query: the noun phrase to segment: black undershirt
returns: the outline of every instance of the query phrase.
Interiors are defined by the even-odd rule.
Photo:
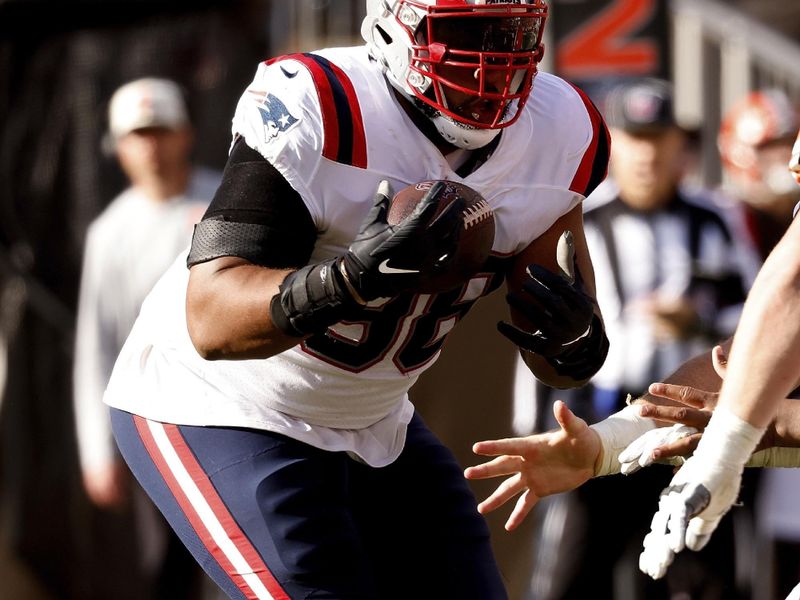
[[[299,267],[307,264],[316,241],[317,231],[308,209],[300,196],[273,165],[257,152],[248,146],[242,138],[238,138],[233,145],[220,185],[201,222],[196,226],[187,263],[189,267],[223,256],[237,256],[259,265],[272,268],[284,268]]]

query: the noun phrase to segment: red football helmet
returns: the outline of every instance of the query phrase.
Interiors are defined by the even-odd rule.
[[[382,65],[391,84],[419,107],[435,124],[445,139],[458,147],[475,148],[488,144],[500,130],[516,121],[530,93],[539,62],[543,56],[542,35],[548,7],[543,0],[367,0],[367,14],[361,31],[372,54]]]

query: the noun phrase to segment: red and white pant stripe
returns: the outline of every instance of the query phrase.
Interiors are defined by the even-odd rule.
[[[247,598],[255,600],[290,600],[288,596],[274,577],[255,548],[233,518],[217,492],[208,476],[196,459],[177,426],[148,420],[135,415],[136,428],[149,454],[193,528],[209,552]]]

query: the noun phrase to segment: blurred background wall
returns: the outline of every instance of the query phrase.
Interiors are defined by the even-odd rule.
[[[196,160],[221,169],[227,154],[230,121],[236,101],[262,59],[272,55],[330,45],[358,43],[364,0],[198,0],[190,1],[74,0],[0,0],[0,364],[0,536],[0,579],[13,587],[9,598],[96,598],[99,578],[111,581],[120,574],[102,571],[109,546],[97,543],[104,522],[88,505],[79,483],[70,394],[72,337],[82,248],[87,225],[125,184],[119,170],[103,149],[106,102],[112,91],[127,80],[146,75],[172,77],[186,88],[198,135]],[[711,186],[722,180],[715,140],[721,113],[748,89],[775,84],[800,101],[800,3],[772,0],[553,0],[545,67],[598,94],[611,82],[628,76],[659,75],[675,82],[678,113],[684,125],[696,132],[699,160],[696,177]],[[414,399],[424,416],[465,465],[475,462],[469,447],[475,440],[509,435],[514,349],[494,333],[494,324],[506,312],[501,295],[495,294],[479,305],[455,333],[439,363],[415,386]],[[490,517],[497,552],[513,597],[530,556],[526,528],[511,536],[501,530],[505,514]],[[474,485],[480,498],[495,484]]]
[[[0,2],[0,273],[0,336],[9,356],[0,412],[0,528],[9,559],[24,567],[37,587],[56,598],[130,597],[131,577],[118,567],[129,545],[116,535],[115,522],[91,507],[83,494],[77,462],[71,396],[72,343],[83,242],[88,224],[126,184],[115,159],[104,151],[107,102],[112,92],[125,81],[144,76],[170,77],[184,86],[197,129],[196,161],[221,168],[226,160],[233,106],[260,61],[269,54],[269,6],[263,2],[159,1],[21,1]],[[31,592],[0,589],[0,598],[26,598]],[[109,595],[116,581],[120,592]]]

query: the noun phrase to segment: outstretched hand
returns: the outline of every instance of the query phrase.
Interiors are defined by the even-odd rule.
[[[555,401],[553,411],[560,428],[550,432],[517,438],[477,442],[472,448],[477,455],[498,457],[486,463],[467,468],[464,477],[472,480],[507,477],[490,496],[478,505],[479,512],[486,514],[498,508],[516,496],[521,495],[505,525],[506,530],[511,531],[518,527],[540,499],[549,495],[575,489],[593,476],[595,464],[601,450],[601,444],[598,434],[589,427],[585,421],[578,417],[561,401]]]

